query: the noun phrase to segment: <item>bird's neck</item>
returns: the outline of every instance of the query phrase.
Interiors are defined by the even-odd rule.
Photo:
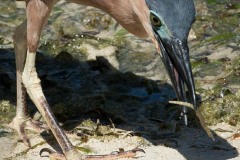
[[[147,21],[147,17],[141,17],[149,14],[147,13],[142,13],[145,12],[149,12],[144,0],[69,0],[72,2],[84,5],[91,6],[98,8],[102,10],[110,15],[122,26],[131,33],[139,37],[146,37],[148,36],[146,31],[142,24],[142,20],[145,18],[146,23]]]
[[[146,5],[145,0],[103,0],[105,4],[106,3],[108,2],[108,4],[106,6],[106,10],[103,10],[108,13],[121,25],[127,30],[134,35],[140,37],[147,37],[148,35],[143,25],[142,26],[143,21],[147,22],[148,24],[148,17],[147,17],[149,10]]]

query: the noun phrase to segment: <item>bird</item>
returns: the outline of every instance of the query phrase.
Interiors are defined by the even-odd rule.
[[[197,108],[195,89],[194,81],[190,62],[189,51],[187,40],[188,35],[195,18],[195,6],[193,0],[69,0],[69,2],[75,3],[81,5],[91,6],[100,9],[108,14],[118,22],[121,26],[134,35],[140,37],[150,37],[150,38],[162,60],[168,73],[177,97],[179,101],[188,102],[193,104],[194,108]],[[14,35],[14,46],[16,61],[17,105],[16,110],[16,115],[9,124],[10,127],[16,130],[20,138],[24,144],[30,147],[31,145],[25,131],[27,129],[40,132],[42,129],[39,123],[30,118],[27,107],[26,98],[27,94],[34,103],[46,122],[56,139],[62,150],[62,155],[51,151],[52,159],[79,160],[101,159],[103,160],[134,156],[137,151],[142,151],[139,149],[135,149],[127,151],[120,151],[114,154],[110,154],[97,156],[89,156],[81,154],[73,145],[59,125],[43,93],[40,80],[35,67],[36,53],[39,43],[41,33],[50,14],[54,6],[59,0],[26,0],[26,19],[16,29]],[[183,110],[185,122],[187,125],[186,106]]]

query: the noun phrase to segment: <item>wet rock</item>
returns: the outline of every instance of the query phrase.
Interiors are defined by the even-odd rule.
[[[62,63],[70,64],[73,63],[73,58],[71,54],[65,51],[63,51],[59,53],[55,58],[56,61]]]

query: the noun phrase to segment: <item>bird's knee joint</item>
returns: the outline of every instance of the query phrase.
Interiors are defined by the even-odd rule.
[[[38,46],[38,42],[30,42],[29,44],[29,41],[27,45],[29,52],[33,53],[37,51]]]
[[[30,88],[34,88],[38,86],[40,86],[40,79],[39,79],[37,74],[36,69],[35,67],[31,67],[33,68],[26,70],[25,68],[22,75],[22,82],[27,89]]]

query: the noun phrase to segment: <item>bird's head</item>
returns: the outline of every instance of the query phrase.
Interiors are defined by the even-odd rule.
[[[167,70],[176,93],[179,100],[184,102],[188,101],[193,104],[196,109],[196,102],[195,87],[192,72],[189,55],[189,49],[187,44],[187,40],[190,29],[194,21],[195,17],[195,8],[193,0],[144,0],[147,6],[148,18],[148,22],[146,22],[146,17],[144,18],[140,12],[139,14],[139,18],[143,26],[150,37],[154,43],[160,54]],[[189,100],[187,100],[186,95],[186,90],[187,88]]]

